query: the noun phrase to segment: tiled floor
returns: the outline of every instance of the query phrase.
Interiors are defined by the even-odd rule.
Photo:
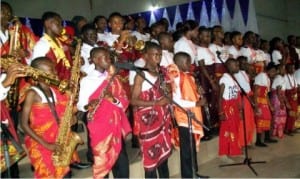
[[[254,162],[260,160],[267,162],[264,164],[253,164],[251,165],[259,175],[257,177],[270,178],[300,178],[300,133],[298,133],[293,136],[286,136],[277,143],[275,144],[270,144],[269,147],[264,148],[252,147],[249,150],[249,155]],[[204,163],[200,163],[199,170],[201,174],[209,176],[213,178],[255,178],[256,176],[254,174],[247,165],[227,167],[220,168],[219,165],[223,163],[216,156],[214,159]],[[33,173],[31,172],[29,162],[27,157],[20,162],[20,176],[23,178],[29,178],[33,177]],[[129,148],[130,142],[128,146],[128,151],[131,164],[131,172],[135,172],[141,169],[140,167],[137,169],[134,168],[134,163],[140,160],[138,149],[133,150]],[[91,168],[83,170],[73,170],[73,178],[88,178],[92,177],[92,172]],[[86,150],[83,146],[79,148],[79,153],[82,159],[84,159]],[[233,159],[237,162],[241,162],[245,159],[243,156]],[[171,164],[172,165],[179,165],[169,162],[169,167],[172,168]],[[180,177],[178,170],[178,174],[171,177]],[[201,160],[201,155],[199,155],[198,160]],[[207,142],[213,142],[212,140]]]

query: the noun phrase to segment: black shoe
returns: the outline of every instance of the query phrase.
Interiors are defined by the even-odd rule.
[[[259,147],[267,147],[267,145],[261,142],[256,142],[255,145]]]
[[[264,139],[266,140],[263,142],[268,143],[275,143],[279,142],[275,139],[270,139],[272,138],[268,139]]]
[[[76,163],[71,163],[70,166],[71,168],[76,169],[85,169],[91,167],[91,163],[87,163],[75,162]]]
[[[197,173],[196,174],[197,178],[209,178],[209,176],[201,175]]]

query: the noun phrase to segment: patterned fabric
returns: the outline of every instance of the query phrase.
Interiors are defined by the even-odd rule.
[[[135,119],[135,123],[139,126],[138,134],[140,142],[142,154],[144,169],[147,171],[151,171],[155,169],[169,157],[171,153],[171,123],[170,114],[167,109],[167,105],[163,106],[154,105],[149,107],[137,107],[134,112]],[[144,91],[142,91],[139,97],[141,100],[150,101],[160,100],[163,96],[159,91],[159,80],[157,80],[154,87]]]
[[[227,155],[232,156],[241,154],[241,149],[238,143],[239,139],[239,128],[241,117],[240,119],[239,102],[240,100],[239,97],[236,99],[226,100],[222,100],[222,107],[225,115],[225,119],[220,121],[219,142],[219,155]]]
[[[31,162],[34,168],[34,174],[35,178],[62,178],[69,171],[69,167],[54,167],[52,160],[52,156],[53,152],[47,149],[39,143],[37,142],[29,136],[25,136],[25,145],[28,151],[28,155]],[[30,117],[30,128],[38,135],[44,140],[49,143],[55,143],[57,137],[58,131],[58,125],[47,103],[34,103],[31,110]],[[57,102],[55,106],[58,116],[62,116],[65,110],[67,102],[67,98],[56,90],[54,90],[55,94],[56,94]]]
[[[286,122],[287,115],[286,110],[286,108],[282,98],[285,95],[283,90],[280,91],[278,95],[276,90],[273,90],[271,94],[271,102],[274,108],[273,117],[274,122],[273,123],[273,128],[272,135],[274,136],[278,136],[279,138],[283,138],[284,134],[284,130]]]
[[[21,25],[19,29],[19,38],[17,41],[18,45],[28,52],[29,54],[28,58],[30,58],[30,57],[32,53],[33,48],[38,39],[31,30],[27,27],[23,25]],[[9,54],[10,46],[10,41],[8,40],[1,46],[1,50],[0,52],[1,56]],[[22,63],[27,64],[26,59],[22,59]],[[15,29],[10,28],[9,31],[13,31]]]
[[[54,62],[56,71],[57,71],[58,77],[62,80],[69,80],[70,78],[71,73],[70,71],[70,67],[72,64],[72,59],[70,51],[67,46],[63,46],[60,42],[59,48],[58,46],[55,47],[51,46],[51,44],[49,41],[50,45],[50,49],[46,55],[49,58]],[[64,55],[61,54],[63,51]],[[56,50],[59,49],[61,50]]]
[[[297,90],[298,89],[294,88],[290,90],[286,89],[286,96],[287,100],[289,103],[291,107],[292,108],[287,110],[288,115],[287,113],[286,130],[289,132],[293,130],[294,130],[295,126],[295,122],[297,118],[297,112],[298,104],[297,99],[298,101],[297,94]]]
[[[256,124],[257,132],[259,133],[270,130],[271,120],[272,117],[267,98],[268,92],[268,87],[264,86],[258,86],[257,103],[257,107],[259,110],[260,111],[256,114],[255,115]]]
[[[91,146],[93,150],[94,159],[93,172],[93,178],[102,178],[109,173],[118,158],[122,145],[122,136],[125,137],[130,131],[131,133],[131,128],[125,113],[126,108],[127,109],[129,102],[125,92],[122,87],[121,83],[115,78],[107,89],[111,92],[113,96],[119,100],[123,107],[122,108],[113,103],[106,99],[103,99],[96,110],[92,120],[88,122],[89,135],[91,140]],[[108,84],[108,82],[106,79],[93,94],[89,97],[89,101],[94,99],[98,99],[104,89]]]
[[[239,145],[242,147],[246,145],[250,145],[253,139],[254,134],[256,126],[255,127],[254,112],[252,106],[250,102],[247,97],[243,96],[243,104],[244,120],[240,122],[239,129]],[[245,120],[246,130],[246,142],[245,144],[244,135],[244,122]],[[249,97],[253,95],[251,94],[247,95],[249,96]]]

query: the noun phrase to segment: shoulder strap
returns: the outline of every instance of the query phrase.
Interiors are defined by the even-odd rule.
[[[37,88],[38,86],[38,90],[39,88],[45,97],[50,108],[51,112],[55,118],[57,123],[58,125],[59,123],[59,117],[55,108],[55,101],[52,90],[50,88],[50,93],[52,100],[52,102],[50,101],[45,92],[38,84]]]

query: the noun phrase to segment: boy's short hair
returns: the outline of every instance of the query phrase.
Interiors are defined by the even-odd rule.
[[[99,15],[95,17],[93,21],[93,24],[96,24],[100,19],[104,19],[107,20],[105,16]]]
[[[38,68],[42,63],[46,62],[53,63],[52,60],[45,56],[41,57],[38,57],[32,60],[31,64],[29,65],[34,68]]]
[[[96,29],[94,25],[92,24],[87,24],[83,26],[81,30],[81,34],[82,34],[90,30],[92,30],[96,31]]]
[[[240,35],[241,37],[242,33],[238,31],[234,31],[230,33],[230,38],[232,41],[234,37],[235,39],[235,37]]]
[[[103,47],[97,47],[93,48],[90,52],[90,58],[91,58],[97,53],[101,51],[108,52],[109,52],[107,48]]]
[[[164,38],[171,37],[173,36],[168,32],[161,32],[161,34],[160,32],[158,36],[158,40],[161,44],[161,42]]]
[[[118,17],[122,19],[123,19],[124,22],[124,19],[122,15],[118,12],[115,12],[111,13],[108,19],[109,23],[113,18]]]
[[[152,49],[162,50],[161,46],[159,44],[149,41],[148,40],[145,44],[144,53],[148,52],[151,48]]]
[[[50,11],[45,12],[42,16],[42,21],[43,25],[45,25],[45,21],[48,21],[46,20],[51,19],[57,17],[61,18],[61,17],[58,13]]]
[[[229,69],[230,64],[235,62],[236,64],[237,60],[233,58],[228,58],[225,63],[226,68]]]
[[[179,63],[181,59],[190,59],[191,58],[189,54],[185,52],[179,52],[175,54],[173,58],[175,64],[178,64]]]

